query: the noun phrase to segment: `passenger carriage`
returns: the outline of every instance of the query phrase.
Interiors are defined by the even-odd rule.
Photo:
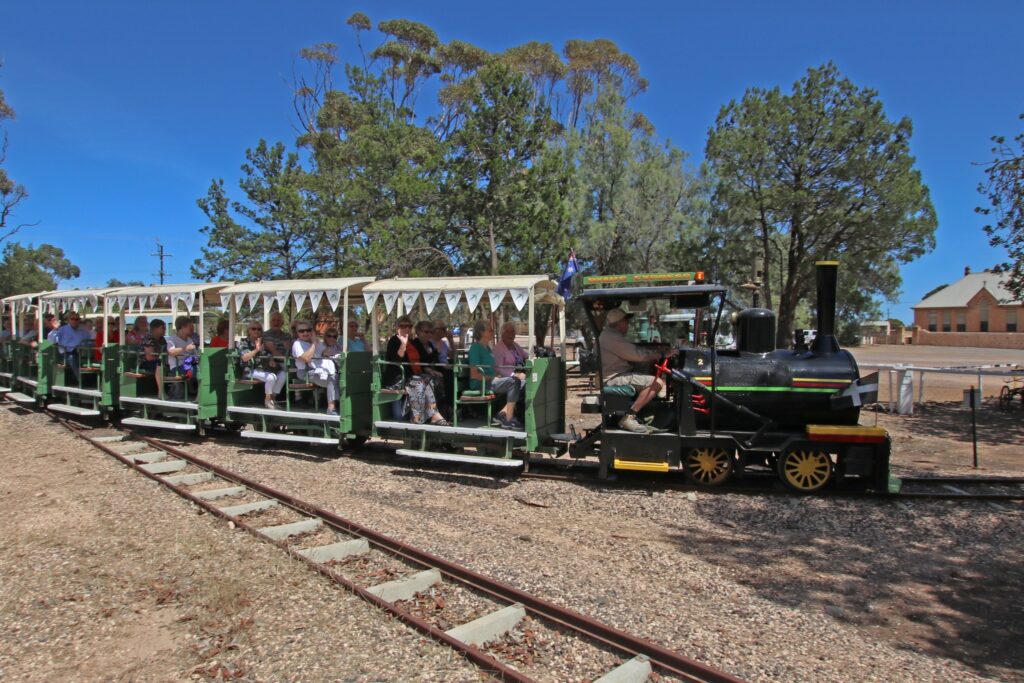
[[[378,281],[365,287],[362,292],[371,311],[374,367],[372,386],[373,434],[405,442],[397,454],[427,461],[450,461],[506,468],[523,468],[525,452],[552,449],[552,435],[564,432],[565,383],[563,298],[556,292],[557,284],[544,275],[524,276],[402,278]],[[497,329],[497,318],[502,311],[526,313],[527,357],[521,369],[526,373],[526,385],[521,407],[522,429],[500,429],[491,424],[497,398],[484,382],[480,389],[469,389],[470,368],[466,354],[468,343],[452,355],[450,395],[438,400],[447,402],[450,425],[415,424],[407,420],[401,407],[408,397],[406,388],[386,386],[383,380],[388,364],[381,341],[391,336],[394,319],[406,313],[416,320],[436,316],[464,324],[461,340],[474,319],[490,318]],[[538,311],[548,314],[545,319],[559,318],[556,346],[562,350],[560,355],[536,345]]]
[[[348,352],[348,325],[353,307],[364,307],[363,288],[375,279],[367,276],[346,278],[272,281],[235,284],[220,291],[222,303],[229,315],[230,330],[235,331],[238,318],[254,320],[262,318],[264,331],[269,328],[270,315],[275,310],[283,313],[290,307],[292,320],[305,319],[316,327],[318,314],[336,315],[342,353],[327,360],[335,367],[338,380],[337,415],[329,415],[325,408],[326,390],[302,377],[290,352],[273,358],[287,375],[279,406],[272,409],[265,407],[263,381],[248,376],[238,350],[231,349],[227,366],[227,418],[230,422],[249,426],[240,433],[242,437],[276,441],[337,445],[347,442],[362,443],[371,433],[370,402],[371,353],[367,352]]]
[[[42,405],[49,395],[52,374],[53,344],[45,340],[42,314],[38,312],[38,299],[44,292],[34,293],[14,295],[3,299],[11,322],[11,340],[6,343],[7,355],[6,367],[0,375],[0,382],[7,382],[7,397],[24,405]],[[32,348],[18,343],[19,339],[30,331],[28,320],[35,313],[38,347]]]
[[[231,283],[200,283],[119,288],[106,293],[104,299],[108,312],[117,312],[120,342],[116,349],[119,383],[116,403],[122,416],[121,424],[129,426],[178,431],[204,433],[210,423],[222,421],[225,413],[228,349],[212,349],[205,346],[207,314],[220,306],[219,292]],[[143,353],[137,346],[126,344],[126,317],[131,314],[152,316],[167,320],[167,336],[173,333],[174,318],[184,313],[197,321],[199,355],[194,382],[187,377],[169,373],[167,352],[160,353],[155,367],[148,367]]]
[[[77,377],[66,365],[57,348],[49,343],[43,352],[45,367],[53,367],[49,375],[51,401],[48,406],[52,410],[81,417],[95,417],[109,414],[116,408],[119,388],[117,344],[85,345],[76,349],[79,372]],[[114,288],[71,290],[49,292],[39,295],[39,307],[42,314],[51,313],[61,318],[71,311],[78,312],[83,318],[92,314],[97,322],[97,339],[107,340],[108,321],[112,319],[106,297]]]

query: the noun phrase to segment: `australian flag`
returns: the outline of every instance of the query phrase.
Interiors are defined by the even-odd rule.
[[[568,261],[559,279],[559,283],[556,291],[564,298],[568,299],[571,293],[571,288],[573,276],[578,272],[578,266],[576,256],[574,250],[570,250]]]

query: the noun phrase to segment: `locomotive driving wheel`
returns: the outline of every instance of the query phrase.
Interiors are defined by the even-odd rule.
[[[833,464],[831,458],[827,452],[813,447],[798,447],[790,450],[781,455],[778,462],[778,473],[785,486],[793,490],[802,493],[812,493],[821,490],[831,479],[833,472]]]
[[[691,482],[700,486],[717,486],[723,484],[731,475],[733,468],[733,457],[732,453],[722,448],[712,447],[703,447],[690,450],[683,463],[686,478]]]

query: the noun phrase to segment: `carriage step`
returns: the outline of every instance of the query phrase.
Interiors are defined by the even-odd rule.
[[[36,402],[34,398],[19,392],[11,392],[7,394],[7,397],[17,402],[21,403],[32,404]]]
[[[341,418],[337,415],[328,415],[325,413],[317,413],[305,411],[291,411],[280,409],[273,409],[245,406],[233,406],[227,408],[228,413],[234,413],[286,418],[297,421],[302,420],[330,422],[338,423]]]
[[[121,424],[131,426],[184,431],[193,431],[197,428],[195,424],[148,419],[144,418],[130,417],[121,420]]]
[[[146,463],[139,466],[143,470],[152,474],[164,474],[179,471],[187,467],[188,463],[183,460],[167,460],[153,463]]]
[[[395,454],[407,457],[426,460],[463,463],[502,468],[515,468],[522,467],[525,462],[521,459],[508,459],[492,457],[433,452],[420,450],[406,449],[398,449]]]
[[[316,530],[324,523],[318,517],[297,522],[267,527],[258,528],[258,532],[274,540],[282,540],[286,538]]]
[[[96,389],[84,389],[76,387],[60,385],[55,385],[53,388],[54,392],[58,392],[67,393],[90,397],[91,398],[102,398],[102,392]]]
[[[54,403],[48,406],[50,410],[71,414],[78,416],[87,416],[91,417],[100,415],[100,411],[95,409],[86,408],[74,405]]]
[[[648,657],[644,655],[638,655],[622,664],[603,676],[593,681],[593,683],[643,683],[649,680],[652,670]]]
[[[338,444],[339,440],[335,438],[316,437],[300,435],[288,434],[250,430],[240,432],[240,436],[247,438],[254,438],[275,441],[281,441],[317,444]]]
[[[34,388],[38,386],[38,381],[27,377],[19,376],[18,381]]]
[[[301,555],[314,562],[322,563],[334,560],[339,560],[349,556],[358,555],[369,552],[369,542],[365,539],[355,539],[296,551]]]
[[[442,578],[439,570],[435,568],[422,571],[405,578],[379,584],[366,589],[371,593],[385,601],[392,603],[399,600],[407,600],[441,582]]]
[[[373,423],[377,430],[385,430],[428,432],[448,435],[451,434],[484,437],[498,439],[505,439],[524,440],[528,437],[526,431],[517,431],[488,427],[465,427],[443,426],[426,423],[419,424],[396,421],[377,421]]]
[[[121,396],[120,401],[122,404],[145,405],[193,411],[198,411],[198,404],[190,401],[178,401],[154,398]]]
[[[479,646],[502,636],[514,629],[526,615],[524,605],[517,603],[467,623],[446,631],[448,635],[468,644]]]
[[[5,394],[6,394],[12,391],[10,388],[6,387],[0,387],[0,395]]]

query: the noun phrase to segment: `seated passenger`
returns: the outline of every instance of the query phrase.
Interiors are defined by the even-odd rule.
[[[404,364],[407,359],[407,351],[412,325],[411,319],[406,316],[400,316],[396,324],[396,333],[388,341],[385,352],[385,364],[382,369],[381,382],[381,388],[393,391],[405,390],[405,371]],[[403,420],[405,411],[405,400],[397,400],[390,403],[392,416],[396,420]]]
[[[407,344],[406,353],[409,364],[410,377],[406,385],[411,417],[410,421],[415,424],[428,423],[448,427],[448,423],[438,411],[436,396],[440,391],[443,395],[443,382],[441,372],[436,368],[431,366],[437,363],[437,352],[430,344],[430,339],[433,333],[433,324],[429,321],[422,321],[415,326],[417,337]]]
[[[149,332],[149,326],[147,316],[143,315],[139,315],[135,319],[131,328],[126,333],[126,345],[133,346],[141,346],[146,336]]]
[[[265,408],[270,409],[276,409],[275,397],[283,389],[287,375],[284,365],[275,360],[270,352],[265,349],[262,339],[263,329],[259,322],[253,321],[247,325],[247,336],[238,342],[239,365],[244,377],[264,382],[265,390]]]
[[[490,346],[494,336],[492,326],[485,319],[474,323],[473,336],[474,342],[469,350],[470,378],[470,389],[481,389],[484,381],[489,380],[488,386],[491,392],[497,395],[504,395],[506,403],[495,416],[495,420],[501,428],[514,429],[522,429],[523,425],[515,417],[515,408],[525,382],[525,377],[499,377],[496,373],[494,356]]]
[[[292,346],[293,336],[283,330],[284,318],[280,312],[272,312],[269,319],[270,327],[263,334],[263,343],[267,351],[272,355],[282,359],[287,356]]]
[[[323,353],[324,345],[316,341],[311,323],[303,321],[298,321],[296,327],[298,338],[292,345],[292,355],[295,359],[297,376],[300,380],[305,380],[326,389],[327,397],[327,415],[337,415],[336,405],[339,391],[336,365],[333,361],[324,357]]]
[[[143,356],[139,364],[139,368],[144,371],[152,372],[158,375],[158,382],[162,376],[161,367],[161,355],[167,351],[167,344],[165,336],[166,325],[162,320],[154,319],[149,325],[149,332],[144,335],[139,345],[139,350]]]
[[[117,318],[109,318],[107,321],[107,331],[98,330],[94,341],[95,349],[93,356],[93,360],[97,363],[102,362],[102,347],[106,344],[111,343],[115,344],[119,343],[119,326]]]
[[[77,348],[92,347],[92,334],[82,323],[82,319],[78,313],[73,311],[67,315],[67,323],[50,333],[48,340],[52,341],[58,346],[58,352],[63,363],[70,370],[76,381],[79,379],[80,371],[79,367],[80,361]]]
[[[39,333],[36,327],[36,318],[30,318],[27,325],[27,331],[19,338],[18,343],[33,348],[38,347],[39,337]],[[43,317],[43,339],[46,340],[50,334],[56,330],[59,326],[59,322],[53,313],[46,313]]]
[[[339,341],[339,334],[336,328],[330,328],[325,331],[324,336],[322,355],[325,359],[335,359],[339,357],[342,351]]]
[[[190,317],[182,315],[175,318],[175,334],[168,337],[166,343],[169,373],[171,376],[182,377],[188,382],[193,383],[199,372],[199,350],[192,338],[194,331],[194,325]],[[185,398],[183,383],[173,383],[169,388],[168,394],[172,400],[181,400]]]
[[[229,319],[223,319],[218,322],[215,336],[211,340],[209,344],[210,348],[227,348],[230,342],[228,333],[229,323]]]
[[[634,363],[648,364],[662,356],[660,351],[647,352],[627,340],[625,335],[629,328],[629,320],[633,314],[627,314],[617,307],[607,312],[604,329],[600,335],[601,363],[605,386],[632,386],[638,394],[627,413],[620,419],[618,426],[624,430],[637,433],[649,433],[651,430],[636,419],[636,415],[664,388],[664,383],[653,375],[634,372]],[[664,356],[670,358],[678,354],[675,349]]]
[[[359,326],[358,321],[354,319],[350,319],[348,323],[348,329],[347,338],[348,336],[347,349],[348,352],[362,352],[366,351],[364,336],[359,331]]]
[[[12,336],[10,328],[10,322],[8,318],[4,317],[2,321],[2,330],[0,330],[0,342],[10,340]]]

